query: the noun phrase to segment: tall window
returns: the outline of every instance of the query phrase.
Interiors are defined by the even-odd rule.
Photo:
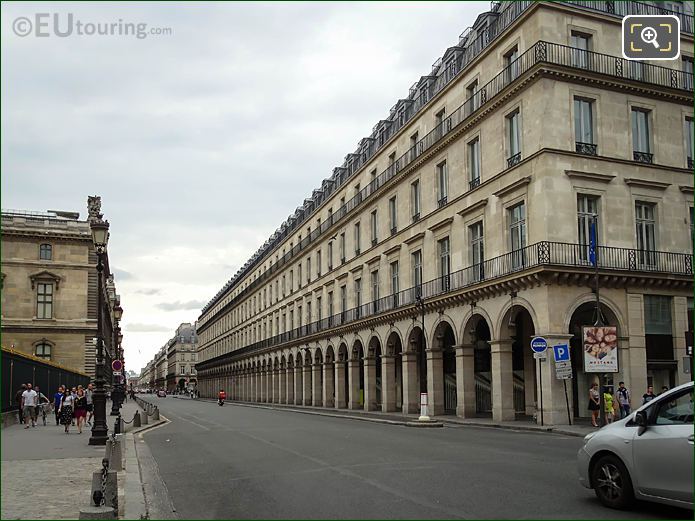
[[[319,295],[316,299],[317,316],[317,320],[320,321],[322,320],[322,299]]]
[[[327,304],[328,308],[327,310],[329,321],[329,325],[332,325],[332,317],[334,313],[333,300],[333,293],[332,291],[327,293]]]
[[[579,194],[577,200],[578,224],[578,235],[580,259],[585,262],[589,262],[590,226],[595,215],[598,215],[598,204],[599,198],[595,196],[583,194]]]
[[[355,279],[354,283],[355,299],[355,305],[358,309],[357,312],[359,317],[359,308],[362,304],[361,283],[361,279]]]
[[[469,188],[472,189],[476,187],[480,184],[480,139],[477,137],[468,143],[469,171]]]
[[[371,236],[371,241],[372,245],[376,245],[378,241],[377,232],[377,211],[376,209],[371,212],[370,220]]]
[[[303,323],[302,306],[298,306],[297,313],[298,323],[298,327],[302,328]]]
[[[291,294],[294,290],[294,283],[293,270],[290,270],[289,273],[289,284],[290,292]],[[264,301],[265,299],[265,289],[264,291]]]
[[[51,345],[45,342],[41,342],[35,346],[35,353],[34,353],[36,357],[42,358],[50,360],[51,356]]]
[[[590,42],[592,36],[574,31],[571,34],[570,45],[573,49],[571,51],[571,58],[573,67],[587,68],[588,62],[588,51],[590,51]]]
[[[341,264],[345,262],[346,258],[345,239],[345,234],[343,231],[340,235],[339,249]]]
[[[40,247],[40,260],[52,260],[52,246],[49,244],[41,244]]]
[[[42,319],[48,319],[52,318],[53,292],[53,283],[37,283],[37,318]]]
[[[656,240],[655,236],[656,230],[656,204],[638,201],[635,203],[636,225],[636,238],[639,260],[640,264],[647,266],[652,266],[656,264],[656,258],[655,254],[656,246]]]
[[[469,226],[470,260],[472,268],[474,281],[479,281],[484,279],[484,239],[483,222],[479,221]]]
[[[517,61],[518,55],[518,49],[519,48],[515,47],[504,56],[505,60],[505,68],[507,81],[510,82],[520,75],[519,62]]]
[[[417,145],[419,137],[419,136],[418,132],[415,132],[410,138],[410,148],[409,153],[411,160],[412,160],[416,158],[418,154]]]
[[[476,80],[469,85],[466,89],[467,95],[468,105],[470,108],[468,113],[472,113],[480,107],[480,98],[478,90],[478,81]]]
[[[316,251],[317,276],[321,276],[322,268],[322,253],[320,249]]]
[[[650,111],[637,108],[633,108],[631,113],[632,117],[633,159],[641,162],[652,163],[652,158],[650,140],[650,136],[649,119]]]
[[[390,230],[392,235],[397,232],[397,201],[396,196],[389,199],[389,224]]]
[[[327,249],[327,269],[332,271],[333,267],[333,244],[332,240],[328,242]]]
[[[686,89],[692,90],[693,86],[693,58],[681,54],[682,64],[682,71],[687,74],[684,74],[684,85]]]
[[[399,261],[395,261],[390,264],[391,288],[391,293],[394,297],[394,305],[397,306],[398,304],[398,294],[400,290],[399,287]]]
[[[448,191],[448,172],[446,160],[436,166],[437,172],[438,200],[438,204],[440,207],[447,203]]]
[[[438,241],[439,267],[439,272],[442,283],[442,290],[447,291],[450,286],[450,274],[451,270],[450,255],[450,249],[449,238],[447,237]]]
[[[292,308],[289,313],[289,330],[290,330],[294,329],[294,311]]]
[[[298,287],[301,288],[302,286],[302,265],[301,261],[300,261],[297,266],[298,270]],[[272,293],[271,295],[271,302],[272,300]]]
[[[446,111],[447,110],[443,109],[435,115],[435,130],[438,136],[440,136],[446,131],[444,127],[444,123],[446,115]]]
[[[511,258],[512,268],[518,268],[523,267],[524,263],[524,253],[523,249],[526,244],[526,232],[525,205],[523,202],[508,209],[509,228],[510,240],[510,247],[512,254]]]
[[[347,289],[346,285],[342,285],[340,290],[341,306],[341,321],[345,321],[345,313],[347,309]]]
[[[412,276],[413,286],[417,287],[418,294],[419,294],[421,283],[422,285],[422,255],[421,250],[417,250],[411,254],[412,272]]]
[[[362,201],[362,196],[360,188],[360,184],[358,184],[354,186],[356,200],[358,204]]]
[[[596,155],[596,148],[594,144],[593,125],[593,101],[575,97],[574,100],[574,120],[576,147],[576,152],[592,155]]]
[[[379,292],[379,275],[378,270],[374,270],[376,271],[371,272],[371,299],[373,303],[373,312],[377,312],[378,308]]]
[[[694,119],[686,116],[684,126],[684,131],[686,142],[686,162],[687,168],[693,169],[693,139],[695,138],[694,129]]]
[[[307,325],[311,324],[312,322],[312,303],[309,299],[306,303],[307,319]]]
[[[521,146],[520,142],[521,138],[520,133],[520,119],[519,110],[517,109],[511,114],[507,116],[508,146],[508,166],[512,166],[518,163],[521,158]]]
[[[282,293],[283,297],[285,296],[286,292],[286,277],[284,274],[282,277]],[[255,296],[254,298],[254,308],[255,306]]]
[[[411,213],[413,221],[417,221],[420,217],[421,206],[420,191],[420,181],[416,179],[411,185]]]
[[[360,224],[358,221],[354,226],[354,247],[355,255],[359,255],[360,253],[360,245],[361,239],[360,228]]]

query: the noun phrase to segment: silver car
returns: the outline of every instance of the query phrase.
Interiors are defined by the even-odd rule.
[[[651,501],[686,508],[693,509],[693,467],[694,435],[693,418],[693,382],[691,381],[664,393],[626,417],[585,436],[583,446],[578,453],[578,469],[582,486],[593,489],[601,502],[611,508],[627,508],[636,499]]]

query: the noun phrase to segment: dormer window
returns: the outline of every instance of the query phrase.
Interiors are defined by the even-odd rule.
[[[52,260],[52,246],[49,244],[41,244],[39,253],[40,255],[40,260]]]

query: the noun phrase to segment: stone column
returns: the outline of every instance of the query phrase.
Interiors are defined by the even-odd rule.
[[[259,380],[259,392],[258,401],[262,403],[266,401],[266,372],[262,369],[259,374],[260,375]]]
[[[426,349],[427,369],[428,415],[433,416],[443,415],[445,410],[444,403],[443,357],[442,349],[437,348],[432,349]]]
[[[624,337],[629,333],[629,340],[626,346],[623,346],[624,342],[619,339],[619,365],[624,374],[624,381],[631,394],[631,403],[633,410],[637,408],[642,404],[641,396],[647,387],[647,365],[646,342],[644,326],[644,320],[643,295],[627,293],[628,319],[628,332],[619,331],[619,334]],[[587,394],[588,390],[578,389],[582,393]],[[630,353],[626,357],[625,353]]]
[[[684,371],[690,371],[689,363],[684,364],[684,360],[689,361],[686,357],[686,348],[685,333],[688,328],[688,324],[687,297],[673,297],[673,312],[672,329],[674,358],[677,360],[678,368],[676,375],[676,386],[685,383],[691,380],[693,375]]]
[[[419,382],[417,379],[417,353],[409,352],[402,353],[402,362],[403,368],[402,372],[403,384],[403,401],[402,410],[404,414],[418,414],[420,410]]]
[[[279,393],[279,399],[278,403],[282,404],[286,403],[287,381],[287,369],[284,367],[280,369]]]
[[[347,398],[345,395],[345,376],[344,371],[346,362],[342,361],[338,361],[334,363],[335,369],[335,408],[347,408]]]
[[[304,406],[310,406],[312,403],[312,367],[309,365],[305,365],[304,367],[303,382],[304,386],[303,401]]]
[[[285,404],[294,404],[294,367],[287,367],[286,390],[286,396],[285,394],[286,399]]]
[[[348,403],[348,409],[360,409],[361,407],[359,400],[359,367],[360,361],[356,360],[349,360],[348,364],[349,392]]]
[[[474,370],[474,347],[471,343],[454,346],[456,353],[456,372],[457,394],[457,408],[456,412],[457,416],[465,418],[475,417],[476,409],[475,383]]]
[[[323,381],[323,406],[332,408],[335,404],[335,370],[333,362],[323,363],[323,370],[324,374]]]
[[[294,398],[294,405],[302,405],[303,401],[303,366],[295,366],[294,371],[294,381],[295,387]]]
[[[511,340],[499,340],[490,342],[491,347],[492,377],[492,397],[493,421],[507,421],[515,419],[515,415],[513,399],[512,344]]]
[[[392,412],[396,411],[396,384],[395,359],[393,356],[385,355],[382,358],[382,412]]]
[[[312,367],[312,376],[313,380],[312,391],[312,405],[319,407],[323,405],[323,399],[322,401],[323,391],[323,387],[321,379],[321,373],[323,369],[323,364],[314,363]]]
[[[370,356],[371,357],[365,357],[364,362],[364,375],[365,385],[364,404],[363,406],[365,411],[372,411],[377,410],[376,381],[376,362],[375,358]]]

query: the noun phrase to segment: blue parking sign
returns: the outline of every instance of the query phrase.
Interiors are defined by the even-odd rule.
[[[561,344],[553,346],[553,349],[555,362],[570,361],[570,352],[568,344]]]

